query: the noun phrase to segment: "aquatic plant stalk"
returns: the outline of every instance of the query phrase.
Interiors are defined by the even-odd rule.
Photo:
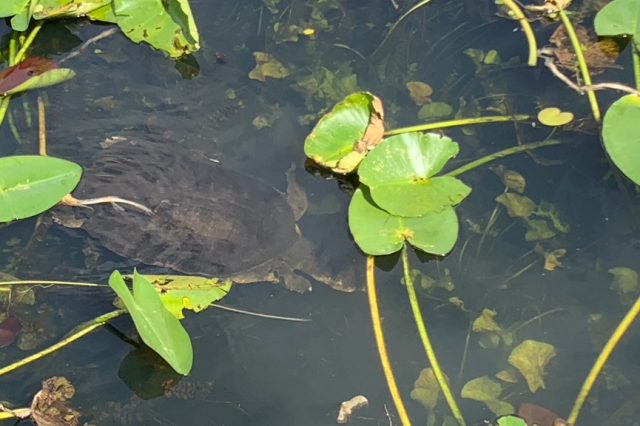
[[[410,426],[411,424],[398,389],[390,362],[388,356],[380,317],[375,284],[375,258],[372,256],[367,256],[366,265],[366,282],[368,301],[376,344],[387,385],[401,422],[403,426]]]
[[[638,49],[635,43],[632,43],[632,55],[634,75],[636,89],[640,91],[640,59]]]
[[[422,132],[439,129],[491,123],[518,121],[528,121],[532,119],[532,116],[520,114],[521,115],[505,116],[490,116],[470,118],[451,120],[424,124],[400,128],[390,130],[384,133],[385,137],[406,133],[415,132]]]
[[[564,10],[559,10],[558,13],[565,28],[567,34],[572,44],[578,63],[580,72],[585,85],[588,86],[592,84],[591,78],[584,56],[583,50],[574,28],[569,18]],[[601,121],[601,115],[596,97],[594,91],[587,91],[587,95],[591,108],[594,119],[597,123]]]
[[[108,289],[109,285],[86,282],[57,281],[45,280],[16,280],[14,281],[0,281],[0,289],[4,286],[22,285],[43,286],[61,285],[70,286],[93,287],[104,287]]]
[[[537,44],[536,39],[530,24],[522,11],[516,3],[512,0],[499,0],[502,4],[508,8],[511,13],[512,18],[518,21],[526,38],[529,47],[528,64],[530,66],[536,66],[537,60]]]
[[[29,356],[0,369],[0,376],[4,375],[40,359],[64,347],[90,333],[98,328],[103,326],[110,320],[126,313],[126,311],[119,309],[100,316],[80,326],[79,330],[68,336],[57,343]]]
[[[381,42],[376,48],[371,55],[373,58],[376,54],[387,41],[391,35],[400,24],[403,20],[416,11],[430,2],[432,0],[422,0],[413,6],[409,9],[397,20],[393,24]]]
[[[463,426],[466,424],[464,419],[448,385],[447,379],[441,369],[430,341],[422,315],[411,276],[408,260],[407,245],[405,244],[401,253],[405,284],[407,291],[414,318],[427,358],[436,378],[437,382],[454,417],[459,425]]]
[[[547,140],[514,146],[480,158],[464,165],[445,174],[445,176],[457,176],[485,164],[500,158],[506,157],[514,154],[543,147],[557,145],[569,142],[556,139],[547,139]]]
[[[567,421],[568,425],[575,425],[581,410],[594,384],[613,351],[636,318],[640,313],[640,298],[638,298],[615,330],[607,342],[599,355],[581,388]]]

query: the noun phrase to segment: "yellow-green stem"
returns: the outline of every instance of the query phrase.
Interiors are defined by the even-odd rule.
[[[64,347],[86,335],[98,328],[105,325],[110,320],[126,313],[124,310],[116,310],[95,318],[87,323],[88,324],[59,342],[44,349],[36,353],[11,364],[0,369],[0,376],[4,375],[10,372],[36,361]]]
[[[532,119],[532,117],[528,115],[515,115],[513,116],[490,116],[460,119],[424,124],[394,129],[385,132],[384,136],[386,137],[404,133],[415,132],[422,132],[439,129],[464,126],[491,123],[518,121],[527,121]]]
[[[46,286],[59,285],[72,286],[95,287],[108,287],[107,285],[94,283],[84,282],[57,281],[44,280],[18,280],[14,281],[0,281],[0,288],[4,286],[23,285],[42,285]]]
[[[400,420],[403,426],[410,426],[411,424],[398,389],[390,362],[388,356],[379,311],[375,281],[375,258],[372,256],[367,256],[366,265],[366,283],[369,306],[373,327],[374,335],[386,381]]]
[[[500,158],[526,151],[548,146],[558,145],[559,144],[568,143],[568,141],[549,139],[548,140],[540,141],[508,148],[486,156],[480,158],[464,165],[445,174],[447,176],[456,176],[469,171],[475,168]]]
[[[437,382],[454,417],[460,426],[465,426],[465,421],[449,387],[447,380],[439,365],[438,361],[430,341],[420,308],[411,276],[408,260],[407,248],[406,243],[402,250],[402,260],[405,283],[414,318],[427,358],[436,378]]]
[[[560,10],[559,15],[564,26],[567,34],[572,44],[576,57],[581,75],[585,86],[590,86],[592,83],[591,77],[586,63],[582,47],[571,22],[564,10]],[[601,121],[601,115],[595,93],[592,89],[586,92],[591,108],[594,119],[597,123]]]
[[[636,43],[632,43],[633,47],[632,48],[632,52],[633,66],[636,89],[640,91],[640,59],[638,49],[635,44]]]
[[[570,413],[568,420],[568,425],[575,425],[581,410],[596,380],[616,346],[632,324],[640,312],[640,298],[638,298],[618,326],[611,336],[596,360],[581,389]]]
[[[24,60],[27,50],[29,49],[35,38],[41,29],[44,23],[44,20],[39,20],[29,34],[20,48],[20,49],[13,58],[13,63],[14,65]]]
[[[524,33],[529,47],[528,64],[530,66],[536,66],[537,60],[537,43],[532,29],[523,12],[513,0],[500,0],[510,11],[512,13],[512,17],[519,22]]]

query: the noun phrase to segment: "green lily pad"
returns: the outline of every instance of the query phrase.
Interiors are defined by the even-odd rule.
[[[195,312],[199,312],[207,308],[210,304],[220,300],[226,296],[230,290],[232,283],[228,281],[221,282],[217,279],[194,276],[170,275],[143,275],[157,290],[164,305],[176,318],[180,319],[184,318],[183,309],[191,310]]]
[[[335,105],[331,111],[323,116],[305,140],[304,147],[305,154],[318,164],[341,173],[348,173],[355,169],[366,153],[358,153],[359,158],[355,162],[353,158],[349,158],[349,163],[346,167],[340,164],[342,160],[354,151],[354,147],[363,136],[369,123],[374,95],[364,92],[350,94],[342,101]]]
[[[79,165],[62,159],[44,156],[12,156],[0,158],[0,223],[30,217],[41,213],[52,207],[73,190],[80,180],[82,169]]]
[[[637,185],[640,185],[640,97],[633,95],[626,95],[615,101],[607,111],[604,118],[602,134],[605,150],[614,164],[630,179]]]
[[[109,285],[116,293],[133,319],[137,330],[143,342],[157,353],[179,374],[186,375],[191,371],[193,359],[193,351],[190,338],[178,319],[166,309],[157,291],[145,278],[134,271],[133,282],[133,293],[130,292],[121,275],[118,271],[114,271],[109,278]]]
[[[419,377],[414,383],[414,389],[410,392],[410,397],[424,406],[428,410],[434,410],[437,404],[440,392],[440,388],[432,368],[426,368],[421,371]]]
[[[571,112],[562,111],[558,108],[552,107],[542,109],[539,113],[537,117],[539,122],[546,126],[555,127],[564,125],[569,123],[573,120],[574,116]]]
[[[4,0],[0,2],[0,17],[9,17],[13,16],[17,14],[26,7],[31,0]]]
[[[392,214],[407,217],[416,217],[458,204],[470,193],[471,189],[458,179],[450,176],[432,177],[442,169],[448,160],[456,156],[458,152],[458,145],[449,138],[433,134],[407,133],[384,139],[361,163],[358,172],[361,182],[369,187],[375,203]]]
[[[458,235],[458,222],[455,210],[451,207],[445,207],[441,211],[428,213],[420,217],[402,217],[392,215],[378,207],[371,199],[368,189],[362,185],[353,195],[349,208],[349,226],[356,242],[363,251],[370,255],[382,255],[389,254],[399,251],[406,241],[415,247],[425,252],[438,255],[445,255],[454,247]]]
[[[515,416],[511,415],[506,415],[508,416],[503,416],[497,419],[497,426],[528,426],[524,419],[520,417]]]
[[[602,8],[596,15],[594,24],[596,33],[600,36],[629,36],[633,37],[636,44],[640,43],[640,3],[636,0],[614,0]]]
[[[163,51],[173,58],[178,58],[199,50],[199,34],[187,0],[115,0],[112,7],[114,14],[110,13],[103,8],[99,8],[93,13],[88,13],[89,19],[102,19],[113,18],[115,22],[129,39],[137,43],[144,42],[155,48]]]

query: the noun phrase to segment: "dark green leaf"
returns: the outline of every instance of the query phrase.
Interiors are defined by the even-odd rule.
[[[190,372],[193,360],[193,351],[189,336],[177,318],[166,309],[154,287],[145,278],[134,271],[133,284],[133,295],[129,290],[119,272],[115,270],[110,277],[109,284],[121,300],[130,314],[135,324],[137,330],[145,344],[161,356],[178,373],[186,375]]]

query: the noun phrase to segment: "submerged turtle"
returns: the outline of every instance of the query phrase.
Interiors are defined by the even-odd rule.
[[[311,290],[309,277],[337,289],[349,291],[354,289],[354,283],[333,278],[326,268],[322,270],[317,263],[310,243],[300,235],[292,208],[283,194],[265,183],[225,168],[219,164],[171,143],[141,139],[126,139],[103,150],[92,165],[86,169],[74,196],[79,199],[107,193],[140,203],[151,211],[146,213],[137,208],[115,204],[101,204],[86,208],[74,208],[76,225],[84,229],[110,251],[130,259],[184,273],[226,278],[238,283],[267,281],[281,282],[289,289],[300,292]]]

